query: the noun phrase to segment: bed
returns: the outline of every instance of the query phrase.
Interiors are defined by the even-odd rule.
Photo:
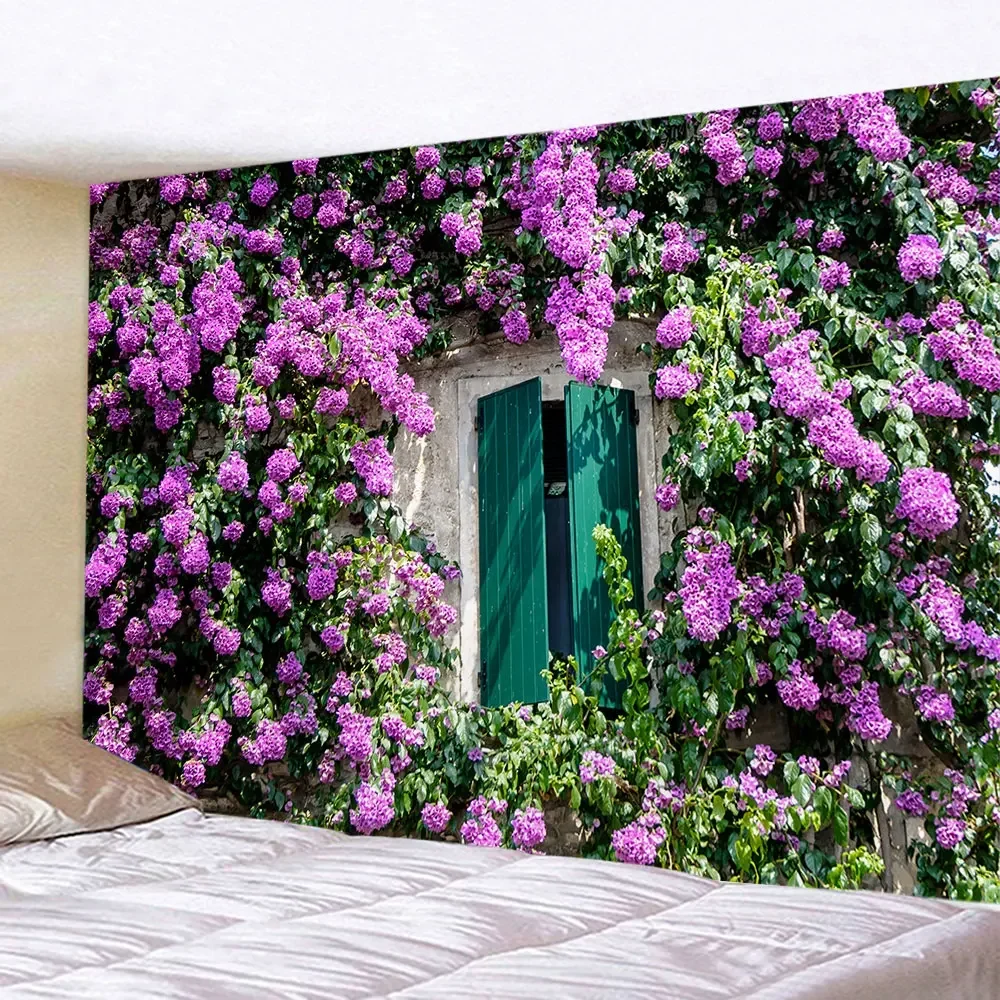
[[[987,1000],[1000,996],[1000,909],[894,896],[719,883],[658,869],[387,837],[363,838],[279,822],[204,814],[176,789],[63,731],[34,728],[0,736],[0,856],[0,998],[179,1000],[382,998],[649,998],[653,1000],[859,1000]]]

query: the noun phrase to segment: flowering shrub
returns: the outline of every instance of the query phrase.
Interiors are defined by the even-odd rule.
[[[563,805],[580,816],[584,853],[729,877],[848,887],[878,876],[884,786],[895,791],[891,808],[926,824],[915,860],[919,892],[996,899],[1000,813],[1000,591],[995,507],[987,461],[1000,453],[1000,361],[994,340],[1000,312],[1000,178],[994,81],[825,100],[209,174],[93,188],[86,700],[94,741],[200,793],[226,793],[252,811],[371,833],[394,831],[544,851],[548,810]],[[535,336],[557,336],[568,374],[590,384],[601,378],[616,317],[650,318],[650,389],[676,420],[655,501],[665,511],[686,503],[694,515],[663,558],[649,613],[634,612],[618,541],[601,525],[595,534],[616,616],[590,685],[582,686],[572,662],[549,664],[550,703],[487,710],[453,701],[440,682],[454,667],[448,585],[460,571],[404,521],[393,501],[393,448],[397,436],[433,434],[435,414],[406,371],[407,361],[447,347],[450,316],[463,309],[516,346]],[[788,712],[791,748],[735,748],[767,704]],[[925,743],[947,768],[907,759],[891,741],[897,704],[909,703]],[[596,694],[605,671],[628,684],[621,714],[602,711]]]

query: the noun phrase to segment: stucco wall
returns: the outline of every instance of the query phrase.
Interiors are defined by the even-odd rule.
[[[458,326],[451,348],[444,355],[409,366],[418,389],[427,393],[436,413],[436,431],[424,440],[403,431],[396,444],[396,498],[408,521],[432,538],[442,555],[459,560],[464,576],[450,585],[446,595],[460,610],[459,620],[448,639],[462,652],[461,676],[450,681],[456,695],[473,701],[478,695],[478,544],[476,442],[472,426],[476,398],[527,378],[542,377],[543,398],[561,398],[566,376],[557,341],[552,335],[513,346],[500,336],[478,337],[474,327]],[[643,547],[643,584],[648,591],[659,565],[659,554],[671,544],[679,514],[659,511],[652,497],[670,431],[669,408],[653,400],[648,386],[649,360],[636,352],[638,345],[652,338],[652,325],[637,321],[621,321],[612,328],[603,383],[634,389],[640,416],[637,438],[640,470],[640,516]]]
[[[89,200],[86,186],[68,187],[0,177],[0,424],[3,428],[3,447],[0,453],[0,724],[58,715],[81,724],[84,604],[88,254]]]

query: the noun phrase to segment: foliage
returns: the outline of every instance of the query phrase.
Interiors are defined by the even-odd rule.
[[[923,819],[927,836],[914,855],[919,892],[996,901],[1000,810],[1000,594],[996,505],[987,460],[999,454],[1000,176],[996,156],[997,85],[987,80],[944,86],[233,171],[93,189],[86,699],[96,742],[203,793],[225,792],[253,811],[372,833],[381,830],[539,849],[548,811],[561,804],[578,812],[584,853],[741,879],[856,888],[883,873],[876,850],[883,788],[893,791],[889,809]],[[434,414],[405,371],[407,360],[446,348],[453,317],[465,310],[516,345],[534,336],[557,336],[569,374],[591,384],[602,375],[611,323],[624,316],[654,317],[650,384],[675,421],[656,502],[691,508],[640,617],[617,540],[604,525],[594,531],[616,617],[597,671],[582,682],[572,662],[549,664],[549,704],[488,709],[455,701],[443,684],[455,667],[448,585],[459,569],[404,520],[392,499],[392,449],[397,436],[433,433]],[[780,755],[745,734],[767,705],[788,711],[791,748]],[[893,724],[913,712],[930,756],[908,759]],[[629,682],[622,713],[603,712],[596,697],[605,672]]]

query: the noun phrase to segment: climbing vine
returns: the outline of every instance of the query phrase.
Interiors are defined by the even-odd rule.
[[[998,89],[990,80],[479,141],[92,188],[86,678],[83,692],[94,742],[207,797],[227,797],[242,809],[366,833],[391,831],[537,850],[555,846],[554,815],[565,811],[582,853],[727,877],[851,888],[883,878],[889,819],[922,827],[913,859],[919,893],[997,899],[1000,825],[1000,642],[997,511],[989,463],[1000,454]],[[688,513],[642,614],[635,612],[621,549],[608,527],[594,532],[616,618],[589,680],[571,662],[548,664],[549,703],[486,709],[453,699],[456,564],[399,513],[392,456],[398,437],[433,434],[435,414],[406,365],[445,348],[458,315],[517,344],[555,336],[569,375],[591,385],[602,377],[612,323],[627,316],[651,317],[650,386],[677,426],[663,459],[656,503]],[[746,737],[768,706],[788,716],[789,749]],[[621,713],[600,708],[598,684],[606,674],[628,683]],[[923,753],[898,738],[903,725],[918,728]]]

